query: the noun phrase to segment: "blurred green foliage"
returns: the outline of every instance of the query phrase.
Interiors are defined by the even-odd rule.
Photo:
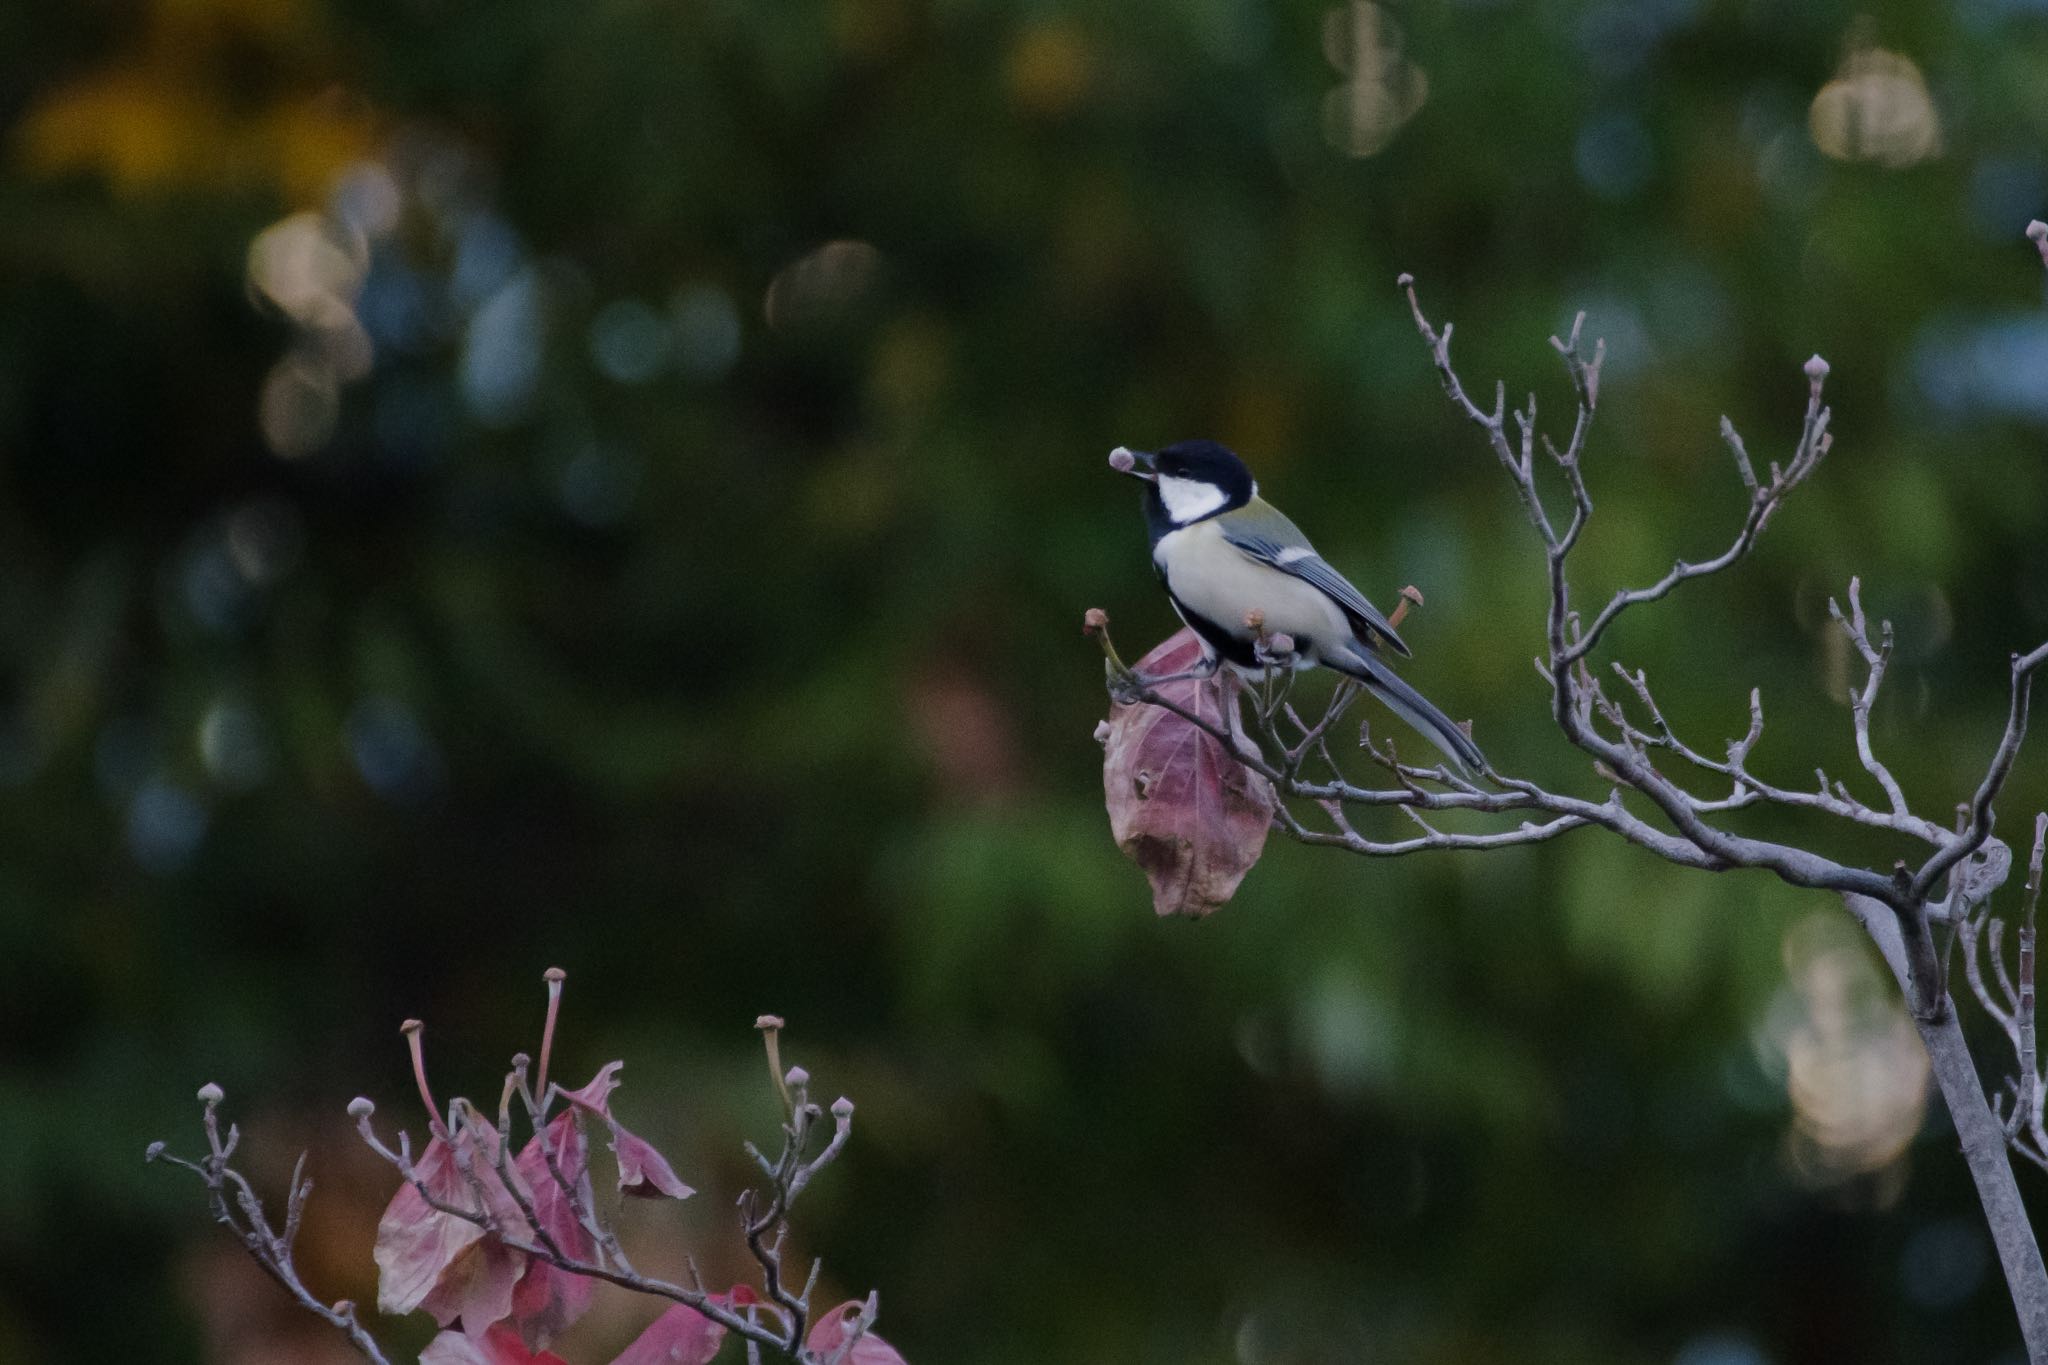
[[[883,1291],[883,1330],[917,1362],[1476,1362],[1723,1365],[2018,1359],[2010,1315],[1938,1107],[1917,1142],[1859,1172],[1802,1159],[1781,1054],[1805,1015],[1791,930],[1833,909],[1757,878],[1686,876],[1587,832],[1536,851],[1367,863],[1278,844],[1216,920],[1153,923],[1142,877],[1108,844],[1091,730],[1105,703],[1080,612],[1105,606],[1134,655],[1170,627],[1110,445],[1222,438],[1369,593],[1422,585],[1412,676],[1512,768],[1595,792],[1543,721],[1538,554],[1482,444],[1448,411],[1391,283],[1409,269],[1471,380],[1568,399],[1545,339],[1582,306],[1610,349],[1581,582],[1590,600],[1723,543],[1741,492],[1714,428],[1725,411],[1762,461],[1792,445],[1811,351],[1833,362],[1837,449],[1739,573],[1627,618],[1609,642],[1708,745],[1765,693],[1764,771],[1855,770],[1826,601],[1856,572],[1901,641],[1876,734],[1923,809],[1963,795],[1995,733],[2007,651],[2047,635],[2048,309],[2022,225],[2048,207],[2048,10],[2037,0],[1778,6],[1706,0],[1398,5],[690,0],[112,0],[0,10],[0,951],[0,1357],[25,1360],[283,1358],[229,1321],[195,1191],[139,1161],[149,1139],[194,1140],[193,1088],[215,1079],[276,1152],[329,1129],[327,1288],[368,1299],[367,1223],[385,1178],[340,1156],[349,1094],[404,1103],[400,1017],[425,1016],[441,1087],[478,1093],[537,1031],[540,969],[569,969],[568,1070],[628,1056],[624,1109],[706,1193],[675,1227],[695,1247],[721,1243],[741,1137],[774,1121],[747,1025],[764,1008],[790,1016],[790,1052],[861,1105],[856,1140],[803,1230],[841,1289]],[[1886,843],[1796,823],[1790,832],[1883,864]],[[2048,802],[2038,754],[2015,775],[2008,811]],[[617,1316],[564,1349],[589,1360],[631,1326]]]

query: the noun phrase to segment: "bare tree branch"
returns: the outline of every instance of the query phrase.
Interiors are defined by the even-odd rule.
[[[305,1203],[312,1191],[312,1181],[304,1175],[305,1157],[297,1159],[287,1192],[287,1208],[284,1232],[275,1232],[251,1183],[228,1164],[240,1140],[239,1129],[231,1125],[223,1137],[216,1112],[224,1094],[218,1085],[208,1084],[199,1090],[209,1154],[196,1161],[173,1155],[162,1141],[151,1144],[146,1153],[147,1161],[162,1161],[196,1174],[204,1185],[215,1221],[238,1238],[251,1258],[300,1305],[341,1332],[357,1352],[376,1365],[388,1365],[388,1357],[358,1319],[356,1306],[346,1299],[328,1305],[310,1292],[300,1277],[294,1261],[295,1243]]]
[[[2037,1038],[2036,961],[2036,915],[2042,887],[2044,855],[2048,855],[2048,813],[2037,814],[2019,927],[2016,974],[2006,970],[2001,921],[1994,918],[1988,897],[1971,906],[1970,913],[1957,921],[1957,942],[1963,950],[1966,980],[1981,1007],[2000,1025],[2014,1053],[2017,1069],[2012,1085],[2011,1110],[2003,1114],[2004,1127],[2013,1149],[2048,1170],[2048,1122],[2044,1122],[2044,1099],[2048,1099],[2048,1085],[2041,1074]],[[1989,961],[1996,987],[1986,980],[1980,957]]]
[[[1735,454],[1739,472],[1752,495],[1748,512],[1732,543],[1716,557],[1697,563],[1679,560],[1665,576],[1647,587],[1618,591],[1563,655],[1570,662],[1587,655],[1617,617],[1629,607],[1658,600],[1686,581],[1720,572],[1746,556],[1788,493],[1811,474],[1831,448],[1830,411],[1821,405],[1821,389],[1829,366],[1817,355],[1804,366],[1810,381],[1810,398],[1801,437],[1787,466],[1782,469],[1774,462],[1770,467],[1771,482],[1758,488],[1742,440],[1726,417],[1722,419],[1722,434]]]
[[[1958,1127],[2035,1365],[2048,1365],[2048,1274],[2012,1179],[2005,1143],[2048,1170],[2048,1133],[2041,1122],[2048,1082],[2040,1073],[2034,1022],[2034,908],[2040,891],[2043,824],[2037,831],[2015,982],[2004,966],[2001,927],[1987,909],[2010,864],[2010,850],[1994,836],[1994,808],[2027,732],[2033,675],[2048,661],[2048,643],[2011,658],[2008,720],[1955,829],[1914,812],[1904,786],[1878,754],[1871,723],[1894,647],[1889,621],[1872,637],[1857,578],[1829,610],[1865,665],[1863,679],[1847,698],[1857,760],[1883,797],[1873,806],[1821,771],[1810,791],[1773,783],[1750,768],[1765,726],[1761,695],[1751,689],[1747,730],[1717,758],[1677,733],[1642,670],[1611,664],[1626,690],[1609,696],[1589,657],[1624,612],[1665,598],[1682,584],[1728,570],[1745,558],[1790,494],[1816,471],[1832,448],[1831,411],[1822,400],[1829,365],[1816,355],[1802,368],[1809,385],[1799,435],[1787,460],[1760,476],[1741,435],[1724,417],[1720,430],[1749,503],[1733,539],[1711,559],[1678,561],[1656,582],[1615,592],[1587,623],[1575,607],[1567,564],[1593,513],[1583,463],[1597,406],[1604,346],[1583,350],[1583,313],[1564,338],[1550,338],[1571,383],[1576,407],[1562,446],[1538,429],[1537,400],[1510,411],[1504,383],[1497,383],[1490,409],[1475,402],[1451,358],[1452,325],[1434,328],[1420,305],[1411,275],[1397,279],[1444,391],[1457,412],[1481,431],[1544,551],[1548,594],[1543,655],[1535,663],[1549,690],[1552,721],[1609,788],[1605,800],[1591,802],[1488,767],[1483,786],[1443,767],[1414,767],[1364,741],[1363,751],[1391,780],[1384,786],[1354,786],[1331,754],[1327,736],[1354,694],[1343,688],[1320,720],[1305,725],[1285,703],[1293,673],[1276,681],[1272,665],[1250,688],[1257,723],[1246,736],[1192,716],[1128,673],[1108,642],[1106,617],[1089,614],[1108,658],[1112,690],[1120,699],[1161,705],[1202,728],[1275,786],[1278,828],[1299,841],[1371,856],[1523,846],[1594,825],[1674,863],[1703,870],[1761,869],[1791,884],[1839,894],[1880,947],[1895,971]],[[1932,847],[1917,864],[1899,858],[1887,872],[1851,864],[1808,848],[1735,832],[1717,817],[1764,804],[1813,811]],[[2006,1032],[2020,1061],[2010,1120],[2001,1120],[1983,1095],[1948,997],[1946,949],[1937,949],[1935,924],[1951,925],[1972,993]],[[1421,833],[1387,840],[1359,832],[1352,809],[1398,810]],[[1571,502],[1561,530],[1537,480],[1537,446],[1559,470]],[[1430,818],[1441,812],[1536,816],[1494,831],[1446,830]],[[1727,786],[1703,795],[1672,775],[1689,773]],[[2048,266],[2048,223],[2027,230]],[[1312,755],[1331,775],[1311,781],[1302,770]],[[1626,793],[1649,803],[1647,816],[1623,804]],[[1288,802],[1322,812],[1314,824]]]
[[[1829,598],[1830,615],[1843,627],[1868,668],[1865,686],[1852,695],[1851,704],[1859,758],[1866,770],[1879,784],[1888,799],[1890,811],[1895,817],[1908,815],[1908,806],[1903,791],[1889,770],[1875,755],[1870,736],[1870,714],[1892,653],[1894,638],[1889,620],[1881,623],[1881,643],[1874,646],[1870,640],[1860,597],[1860,579],[1852,577],[1849,586],[1850,613],[1845,616],[1836,600]]]
[[[1910,895],[1924,899],[1937,880],[1991,837],[1994,820],[1992,807],[2015,761],[2027,727],[2033,674],[2048,660],[2048,644],[2044,644],[2027,653],[2012,655],[2009,714],[2001,739],[1969,805],[1969,820],[1964,830],[1949,841],[1925,863],[1911,883]]]

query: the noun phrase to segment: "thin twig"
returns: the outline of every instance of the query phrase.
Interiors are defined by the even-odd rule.
[[[375,1365],[389,1365],[388,1357],[358,1319],[356,1307],[350,1300],[324,1303],[305,1286],[294,1263],[294,1245],[306,1199],[311,1195],[311,1181],[304,1176],[305,1155],[296,1162],[287,1195],[287,1214],[284,1233],[274,1231],[250,1182],[227,1164],[240,1135],[232,1126],[224,1139],[219,1131],[215,1112],[221,1100],[220,1087],[209,1085],[200,1090],[209,1154],[196,1161],[173,1155],[162,1142],[152,1143],[145,1159],[164,1162],[196,1174],[204,1185],[214,1220],[236,1237],[257,1265],[305,1309],[341,1332],[357,1352]]]
[[[1963,831],[1952,838],[1923,865],[1910,883],[1910,895],[1923,900],[1937,881],[1965,857],[1979,849],[1991,835],[1994,823],[1993,804],[2012,768],[2027,730],[2033,675],[2048,658],[2048,642],[2027,653],[2012,655],[2008,718],[1998,746],[1969,805],[1969,819]]]

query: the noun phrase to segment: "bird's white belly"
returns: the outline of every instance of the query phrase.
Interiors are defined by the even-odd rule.
[[[1349,620],[1329,597],[1302,580],[1248,557],[1225,541],[1220,528],[1212,519],[1179,529],[1158,540],[1153,557],[1164,573],[1169,589],[1185,608],[1232,632],[1245,633],[1245,615],[1254,609],[1262,612],[1267,633],[1282,632],[1327,646],[1352,638]]]

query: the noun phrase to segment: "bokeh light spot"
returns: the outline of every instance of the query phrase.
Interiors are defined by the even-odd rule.
[[[604,307],[593,320],[588,334],[592,361],[605,377],[621,384],[643,384],[659,373],[668,360],[673,338],[667,321],[656,309],[637,299],[620,299]]]
[[[1047,117],[1059,116],[1073,110],[1087,94],[1091,71],[1090,53],[1079,31],[1070,23],[1058,21],[1027,26],[1012,46],[1006,63],[1005,80],[1011,104],[1022,113]]]
[[[403,194],[396,178],[381,162],[366,160],[349,167],[338,179],[330,198],[331,211],[339,222],[372,238],[384,236],[397,228],[403,207]]]
[[[254,710],[240,701],[219,700],[207,709],[198,728],[197,746],[207,773],[224,786],[237,791],[249,790],[261,784],[271,772],[272,756],[267,730]]]
[[[1380,7],[1365,0],[1355,0],[1349,5],[1326,13],[1323,32],[1325,56],[1348,79],[1325,97],[1323,109],[1324,137],[1334,149],[1353,157],[1370,157],[1384,149],[1427,100],[1429,85],[1426,72],[1403,59],[1401,30]]]
[[[1842,916],[1813,914],[1793,925],[1782,942],[1788,983],[1774,1004],[1759,1047],[1781,1058],[1794,1117],[1787,1152],[1794,1174],[1813,1185],[1830,1185],[1845,1177],[1879,1171],[1898,1159],[1919,1129],[1925,1112],[1929,1071],[1928,1057],[1888,980],[1880,977],[1856,928]]]
[[[258,427],[270,450],[287,459],[303,458],[320,450],[332,436],[339,416],[339,380],[331,368],[310,357],[293,353],[278,361],[267,375],[260,392],[258,404]]]
[[[1673,1365],[1771,1365],[1770,1359],[1749,1336],[1733,1332],[1713,1332],[1692,1338],[1683,1345],[1673,1359]]]
[[[1871,46],[1858,46],[1851,49],[1837,73],[1817,94],[1809,111],[1809,127],[1815,144],[1826,156],[1845,161],[1867,161],[1897,170],[1939,155],[1942,143],[1940,119],[1919,66],[1902,54]]]
[[[778,330],[797,330],[832,323],[846,314],[872,287],[881,265],[881,253],[868,242],[837,239],[785,267],[770,283],[764,299],[764,313],[770,326]]]
[[[1601,198],[1620,201],[1634,196],[1646,185],[1654,165],[1654,148],[1648,131],[1634,112],[1618,111],[1592,118],[1581,128],[1575,146],[1574,164],[1582,181]]]
[[[208,821],[206,808],[193,793],[162,778],[152,778],[141,785],[130,804],[126,828],[126,844],[137,863],[152,873],[169,874],[188,864],[204,836]]]
[[[353,296],[368,268],[368,245],[359,234],[350,234],[324,215],[300,211],[264,229],[251,243],[247,258],[247,274],[252,285],[286,314],[298,322],[317,325],[332,320],[335,306],[347,307],[342,301]]]
[[[1909,1301],[1931,1311],[1951,1310],[1965,1303],[1984,1281],[1991,1258],[1981,1226],[1956,1219],[1946,1219],[1915,1229],[1902,1251],[1898,1269],[1899,1288]]]
[[[295,505],[280,497],[261,497],[244,502],[229,513],[225,527],[227,552],[239,573],[252,585],[266,586],[279,580],[297,564],[305,539],[304,523]]]
[[[727,373],[739,356],[742,340],[742,325],[738,309],[728,293],[707,283],[680,289],[670,306],[678,369],[688,378],[705,381],[716,380]]]
[[[557,486],[563,509],[574,519],[593,528],[618,524],[630,510],[640,483],[639,463],[620,451],[594,443],[578,451],[563,467]]]
[[[467,332],[460,366],[461,388],[470,409],[480,422],[497,426],[514,425],[524,414],[539,380],[543,361],[541,292],[538,274],[529,268],[510,279],[475,311]]]
[[[443,767],[438,750],[414,711],[402,701],[389,696],[372,696],[361,701],[349,714],[345,728],[349,752],[364,782],[381,797],[406,805],[418,801],[439,785]]]

